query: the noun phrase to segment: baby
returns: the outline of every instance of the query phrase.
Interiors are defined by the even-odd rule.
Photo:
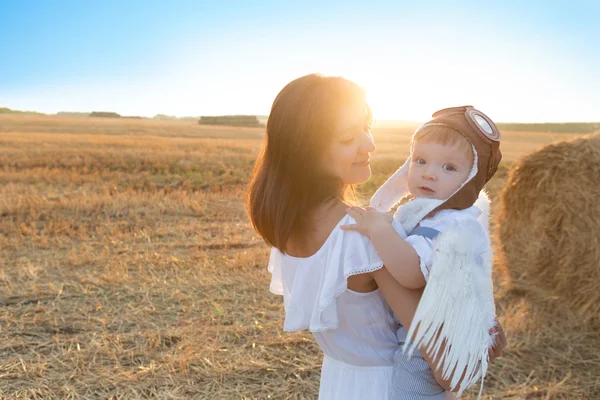
[[[482,189],[496,171],[501,159],[499,131],[490,118],[469,105],[441,110],[433,114],[433,119],[417,129],[412,139],[410,156],[405,163],[375,194],[368,209],[353,207],[347,212],[356,219],[356,224],[341,227],[347,230],[356,230],[369,237],[390,273],[402,286],[412,289],[425,289],[409,330],[401,328],[397,334],[402,345],[394,357],[394,399],[421,399],[448,398],[421,354],[410,355],[417,348],[442,365],[442,379],[450,381],[450,387],[460,393],[485,375],[489,358],[487,349],[493,342],[492,329],[496,325],[491,272],[491,251],[488,230],[489,201]],[[393,217],[387,211],[409,194],[413,199],[398,207]]]

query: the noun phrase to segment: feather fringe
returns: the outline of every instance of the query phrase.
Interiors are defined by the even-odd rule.
[[[468,221],[479,226],[461,226],[440,234],[431,274],[407,335],[410,341],[405,344],[403,350],[411,356],[416,348],[424,350],[435,359],[441,356],[436,367],[443,367],[442,375],[445,380],[451,378],[451,388],[458,391],[458,397],[467,388],[485,376],[489,362],[488,347],[494,341],[489,332],[494,324],[494,311],[493,290],[491,282],[491,261],[490,257],[473,254],[470,245],[469,235],[482,232],[479,221]]]

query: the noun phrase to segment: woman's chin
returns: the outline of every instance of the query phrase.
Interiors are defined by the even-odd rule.
[[[355,174],[350,178],[346,184],[351,185],[356,185],[364,183],[368,181],[371,177],[371,172],[370,167],[368,170],[362,173]]]

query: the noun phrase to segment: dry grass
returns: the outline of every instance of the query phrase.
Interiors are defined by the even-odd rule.
[[[15,116],[0,116],[0,362],[0,399],[126,399],[149,398],[172,399],[296,399],[317,397],[321,355],[309,333],[282,333],[282,300],[268,293],[267,248],[254,234],[245,216],[241,201],[245,184],[260,145],[261,129],[205,127],[183,122]],[[499,314],[511,343],[506,356],[493,363],[484,393],[490,398],[600,398],[599,333],[578,328],[577,322],[565,317],[539,322],[536,311],[519,292],[511,288],[500,265],[496,279]],[[374,161],[374,180],[362,188],[367,194],[385,179],[406,155],[410,130],[382,128],[374,132],[380,149]],[[526,134],[505,132],[505,158],[509,163],[521,154],[558,138],[538,133]],[[494,198],[506,181],[506,163],[489,187]]]

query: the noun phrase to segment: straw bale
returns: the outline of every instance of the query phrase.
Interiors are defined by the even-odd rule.
[[[499,212],[496,225],[500,242],[500,250],[514,284],[525,290],[531,298],[548,309],[559,310],[577,314],[584,321],[600,321],[600,134],[596,134],[551,144],[520,159],[511,169],[507,183],[500,197]]]

